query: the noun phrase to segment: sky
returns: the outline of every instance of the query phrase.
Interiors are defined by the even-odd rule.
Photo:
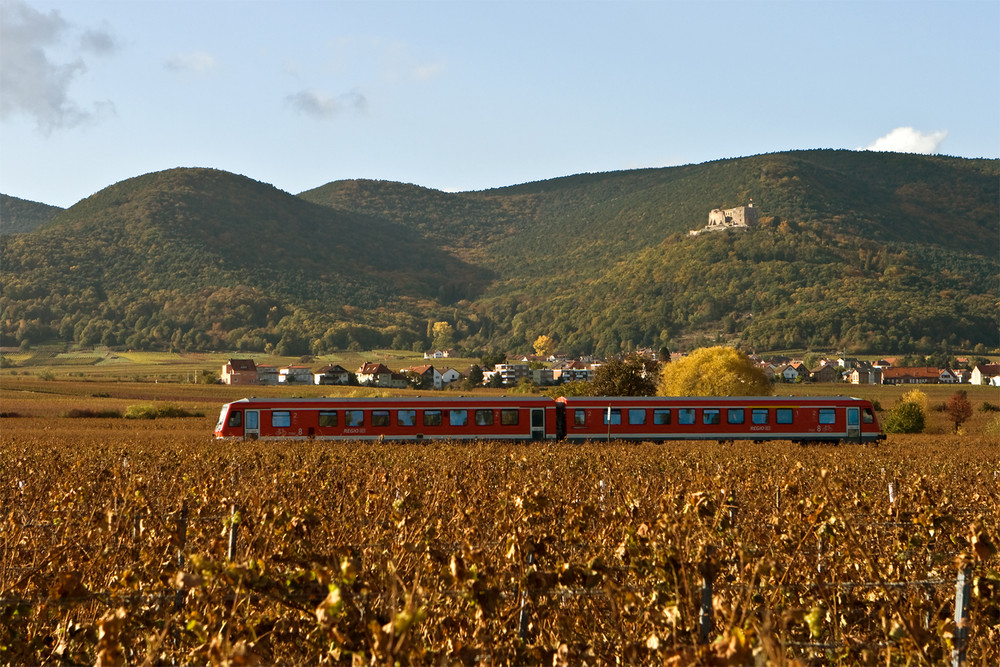
[[[446,191],[481,190],[581,173],[682,165],[778,151],[819,148],[884,150],[969,157],[1000,158],[1000,3],[995,0],[681,1],[580,0],[346,1],[196,0],[0,0],[0,192],[64,208],[120,180],[173,167],[212,167],[248,176],[294,194],[340,179],[363,178],[405,182]]]

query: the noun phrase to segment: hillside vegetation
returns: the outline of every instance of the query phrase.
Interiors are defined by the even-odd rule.
[[[0,194],[0,235],[6,234],[25,233],[32,231],[50,220],[63,209],[58,207]]]
[[[996,345],[1000,161],[841,151],[801,151],[666,168],[581,175],[479,192],[446,193],[412,185],[378,181],[340,181],[293,196],[251,179],[213,170],[178,169],[122,181],[75,205],[33,233],[2,237],[0,332],[5,345],[57,338],[82,344],[126,345],[135,348],[274,350],[293,354],[375,346],[418,348],[433,345],[432,322],[448,321],[462,348],[527,350],[538,335],[551,335],[561,351],[610,353],[638,346],[676,345],[679,340],[722,338],[760,351],[794,346],[902,353]],[[757,229],[688,236],[687,231],[705,226],[709,210],[744,205],[752,199],[762,219]]]

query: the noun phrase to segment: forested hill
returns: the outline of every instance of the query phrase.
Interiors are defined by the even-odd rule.
[[[1000,229],[1000,161],[850,151],[800,151],[665,168],[580,175],[478,192],[449,193],[387,181],[340,181],[293,196],[241,176],[210,170],[171,170],[123,181],[60,213],[34,233],[2,237],[0,332],[6,344],[50,338],[145,347],[270,349],[303,354],[353,345],[422,347],[448,342],[472,349],[527,351],[538,334],[553,335],[564,351],[609,353],[633,346],[690,344],[697,337],[728,340],[761,350],[795,346],[883,352],[933,351],[996,344]],[[689,236],[687,231],[705,226],[710,209],[742,206],[752,199],[761,217],[756,229]],[[453,325],[453,340],[433,340],[430,325],[439,320]]]
[[[58,207],[0,194],[0,235],[6,234],[25,233],[32,231],[49,220],[62,210]]]

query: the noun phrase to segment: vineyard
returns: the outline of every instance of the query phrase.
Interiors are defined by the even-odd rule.
[[[0,664],[198,664],[923,664],[1000,662],[999,447],[994,439],[945,435],[895,436],[880,446],[803,448],[786,443],[742,445],[685,442],[665,444],[366,444],[213,442],[208,435],[212,416],[141,423],[122,420],[9,418],[0,431]]]

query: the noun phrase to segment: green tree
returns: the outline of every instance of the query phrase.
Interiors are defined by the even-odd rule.
[[[772,394],[772,387],[764,372],[753,363],[747,355],[731,347],[716,346],[696,350],[683,358],[662,367],[658,389],[659,395],[672,396],[751,396]]]
[[[454,343],[454,329],[452,325],[445,321],[438,321],[433,324],[432,328],[433,346],[437,349],[445,350],[451,348]]]
[[[919,403],[911,401],[901,400],[886,413],[883,422],[883,428],[888,433],[919,433],[923,431],[925,423],[925,417],[924,410]]]
[[[591,386],[593,394],[599,396],[655,396],[658,377],[659,363],[637,353],[631,353],[623,359],[614,358],[599,366],[595,371]]]

